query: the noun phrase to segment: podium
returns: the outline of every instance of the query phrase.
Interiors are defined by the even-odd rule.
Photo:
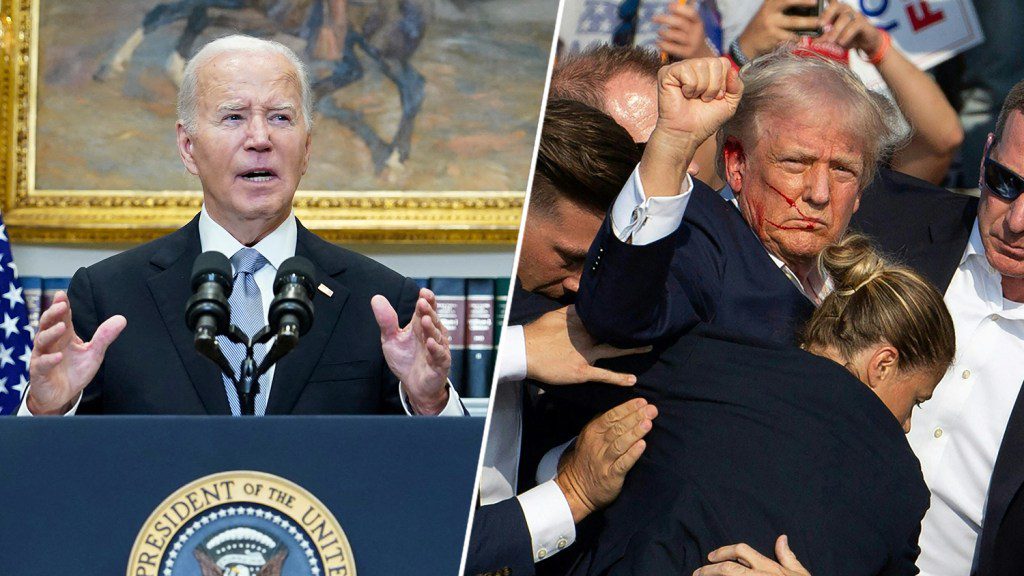
[[[65,574],[100,575],[205,576],[209,574],[282,574],[389,576],[402,574],[457,575],[465,534],[483,429],[484,419],[383,416],[327,416],[241,418],[219,417],[112,416],[59,418],[0,418],[0,574],[18,576]]]

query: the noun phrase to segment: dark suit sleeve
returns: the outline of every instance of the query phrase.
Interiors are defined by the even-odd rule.
[[[920,554],[920,548],[918,544],[920,532],[920,523],[918,522],[911,535],[905,543],[894,555],[884,570],[879,576],[914,576],[920,573],[916,566],[916,562]]]
[[[72,312],[72,322],[76,333],[84,342],[89,342],[98,327],[100,322],[96,308],[89,271],[85,268],[80,268],[73,277],[69,286],[68,295]],[[78,409],[77,414],[93,414],[101,412],[100,405],[104,368],[102,364],[96,375],[83,393],[83,397]]]
[[[529,530],[521,506],[515,497],[500,502],[478,508],[474,517],[466,561],[465,576],[491,575],[514,576],[522,575],[529,576],[535,574]]]
[[[722,264],[721,257],[705,231],[684,221],[675,232],[657,241],[643,245],[633,245],[620,241],[612,232],[610,215],[605,221],[589,253],[582,276],[579,296],[576,304],[577,310],[588,332],[598,340],[622,347],[640,346],[689,331],[700,322],[710,320],[714,314],[713,307],[720,289]]]

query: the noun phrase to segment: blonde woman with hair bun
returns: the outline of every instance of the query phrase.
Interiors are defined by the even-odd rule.
[[[803,345],[810,352],[836,361],[874,391],[899,421],[905,432],[910,432],[912,407],[927,400],[953,360],[955,349],[953,322],[940,293],[926,281],[908,268],[891,265],[875,252],[866,237],[854,233],[820,253],[820,264],[832,280],[834,289],[812,316],[804,330]]]

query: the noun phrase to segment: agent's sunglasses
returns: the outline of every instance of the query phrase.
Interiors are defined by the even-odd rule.
[[[983,179],[986,186],[991,192],[1008,201],[1015,201],[1024,191],[1024,177],[1003,165],[987,155],[983,164]]]

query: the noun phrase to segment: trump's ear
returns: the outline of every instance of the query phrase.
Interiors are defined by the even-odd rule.
[[[182,122],[179,120],[176,125],[177,137],[177,143],[180,156],[186,169],[193,175],[198,175],[198,171],[195,160],[193,156],[193,141],[191,137],[187,132]]]
[[[724,175],[725,181],[736,194],[741,193],[744,181],[743,177],[746,171],[746,158],[742,143],[737,138],[729,136],[724,142],[722,152],[724,168]]]

